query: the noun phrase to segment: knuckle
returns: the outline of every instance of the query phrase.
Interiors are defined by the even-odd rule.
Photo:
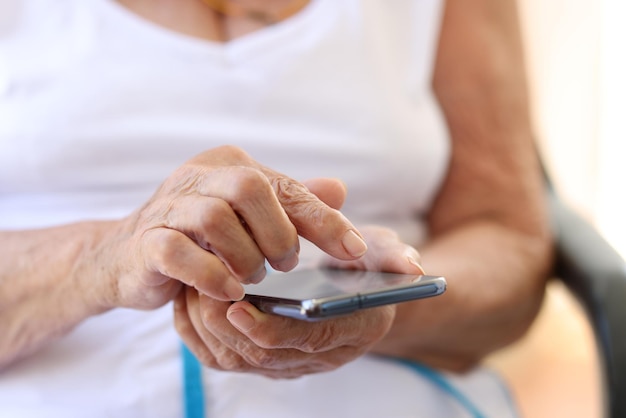
[[[250,167],[242,167],[236,167],[236,172],[233,178],[233,185],[231,192],[234,200],[245,199],[254,199],[263,196],[267,196],[270,184],[268,179],[260,170]]]
[[[153,257],[158,261],[161,266],[166,266],[179,259],[183,242],[186,238],[181,234],[169,229],[160,229],[159,231],[149,234],[150,238],[150,245],[149,247]]]
[[[279,200],[297,229],[305,228],[309,230],[326,230],[330,227],[339,227],[343,231],[343,222],[336,222],[336,219],[344,219],[339,211],[330,207],[316,197],[314,194],[310,193],[304,185],[286,177],[278,177],[272,179],[272,185]]]
[[[199,216],[199,227],[204,231],[210,231],[222,229],[226,219],[230,219],[235,215],[231,207],[226,201],[219,199],[208,199],[206,205],[205,210],[202,210]]]
[[[248,361],[253,365],[258,368],[265,369],[273,369],[280,360],[274,355],[273,350],[271,350],[260,348],[251,351],[248,355]]]
[[[263,256],[259,253],[258,255],[253,255],[251,261],[246,265],[240,265],[236,266],[235,272],[238,278],[242,284],[253,284],[260,283],[266,275],[265,260]]]
[[[244,344],[237,349],[249,364],[257,368],[266,369],[273,369],[280,361],[279,351],[271,348],[263,344],[259,341],[255,339],[255,341]]]
[[[200,363],[205,366],[210,368],[222,370],[220,364],[210,350],[205,348],[198,352],[194,352],[194,354],[197,358]]]
[[[277,175],[271,179],[271,185],[274,191],[284,205],[307,202],[320,202],[306,187],[306,186],[288,177],[280,175]]]
[[[321,351],[325,351],[331,347],[334,346],[338,335],[334,326],[329,325],[320,327],[317,332],[308,335],[299,343],[298,348],[301,351],[310,354],[316,353]]]
[[[256,345],[261,348],[267,350],[283,347],[284,343],[284,337],[279,336],[276,332],[265,332],[262,334],[254,336],[254,340]]]
[[[242,357],[231,351],[227,352],[228,353],[223,353],[218,357],[217,361],[219,365],[220,370],[237,372],[246,371],[250,368],[246,362]]]
[[[247,162],[252,160],[250,156],[240,147],[233,145],[222,145],[200,153],[188,161],[185,165],[194,165],[206,167],[207,166],[215,166],[234,165],[241,164],[241,162]]]
[[[209,330],[211,329],[211,325],[213,324],[213,321],[218,320],[221,318],[216,315],[215,314],[214,309],[209,308],[211,307],[202,306],[200,309],[200,318],[203,325],[205,327]]]
[[[233,145],[223,145],[215,149],[220,153],[224,154],[228,156],[232,159],[237,161],[246,160],[250,160],[251,158],[248,153],[244,151],[241,147]]]

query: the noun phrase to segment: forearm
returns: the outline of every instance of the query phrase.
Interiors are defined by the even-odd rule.
[[[224,146],[201,153],[177,169],[161,186],[146,204],[125,218],[109,222],[88,222],[36,231],[0,232],[3,249],[0,259],[0,367],[35,351],[49,341],[65,333],[86,318],[112,308],[155,309],[173,299],[184,285],[194,288],[205,297],[227,302],[243,298],[242,283],[260,279],[265,272],[265,259],[277,270],[288,270],[298,262],[298,234],[336,258],[347,260],[358,258],[366,249],[355,228],[339,211],[327,205],[302,184],[259,164],[238,147]],[[337,181],[319,179],[308,184],[329,202],[340,205],[345,196],[345,189]]]
[[[544,283],[551,260],[550,240],[546,234],[530,235],[516,231],[489,220],[479,220],[440,236],[421,249],[423,265],[427,273],[444,275],[448,281],[448,290],[443,296],[399,305],[394,325],[384,341],[377,347],[377,351],[384,354],[414,359],[438,367],[455,370],[461,370],[474,364],[488,353],[513,341],[523,334],[535,316],[542,299]]]
[[[50,341],[66,333],[86,318],[106,311],[109,289],[104,281],[99,279],[94,267],[93,258],[101,238],[112,225],[108,223],[93,223],[75,224],[53,228],[37,230],[0,232],[3,251],[0,255],[0,326],[2,337],[0,341],[0,368],[19,358],[29,355]]]
[[[426,273],[445,275],[449,282],[448,290],[444,296],[400,306],[395,326],[379,349],[385,353],[418,359],[439,367],[462,369],[473,364],[486,354],[520,336],[531,322],[539,306],[551,258],[551,242],[541,172],[538,162],[530,120],[521,43],[514,0],[478,1],[447,0],[434,75],[433,86],[448,125],[452,146],[448,174],[428,215],[431,240],[420,250]]]

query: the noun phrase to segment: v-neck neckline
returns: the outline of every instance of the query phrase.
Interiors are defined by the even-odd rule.
[[[237,61],[260,54],[266,53],[269,48],[274,49],[287,39],[294,39],[294,32],[303,28],[314,31],[315,27],[326,20],[318,17],[325,13],[329,0],[313,0],[299,12],[283,21],[254,31],[225,42],[213,41],[185,34],[169,29],[140,16],[113,0],[91,0],[99,5],[99,13],[107,13],[115,18],[116,25],[123,25],[125,29],[142,37],[153,40],[166,48],[170,47],[182,52],[183,51],[205,55],[216,55],[230,60]]]

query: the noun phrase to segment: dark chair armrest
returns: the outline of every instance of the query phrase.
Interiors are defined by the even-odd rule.
[[[586,309],[593,326],[601,356],[604,384],[605,406],[608,417],[626,417],[626,265],[623,258],[614,250],[592,225],[565,205],[553,192],[550,198],[552,219],[555,232],[556,248],[555,275],[565,283],[581,301]]]

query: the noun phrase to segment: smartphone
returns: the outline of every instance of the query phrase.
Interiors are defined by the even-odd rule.
[[[246,295],[243,299],[248,301],[264,312],[305,320],[312,321],[344,315],[363,309],[441,295],[446,290],[446,281],[444,277],[365,271],[317,268],[319,269],[303,269],[285,273],[275,272],[267,275],[263,281],[258,284],[245,285]]]

